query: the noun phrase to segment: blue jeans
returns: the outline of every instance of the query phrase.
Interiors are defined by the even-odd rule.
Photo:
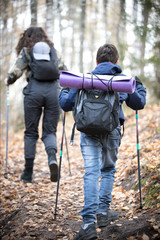
[[[112,200],[112,193],[114,181],[114,174],[116,170],[115,165],[116,165],[118,150],[120,145],[121,137],[121,131],[119,125],[112,133],[108,135],[102,136],[94,136],[88,135],[84,133],[81,133],[81,149],[82,155],[84,159],[85,173],[83,177],[84,179],[84,206],[82,212],[81,210],[81,214],[84,223],[94,222],[96,218],[96,213],[108,212],[107,211]],[[99,180],[101,176],[100,185]]]

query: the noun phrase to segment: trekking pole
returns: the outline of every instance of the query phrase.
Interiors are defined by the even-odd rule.
[[[9,115],[9,86],[7,86],[7,116],[6,131],[6,155],[5,168],[5,172],[4,177],[7,178],[7,171],[8,157],[8,129]]]
[[[73,145],[74,140],[75,130],[76,124],[74,123],[72,130],[71,138],[70,141],[70,145]]]
[[[139,187],[140,201],[140,208],[141,210],[143,206],[142,205],[141,190],[141,182],[140,167],[140,163],[139,148],[139,138],[138,123],[138,112],[136,109],[136,131],[137,145],[137,152],[138,166],[138,173],[139,183]]]
[[[61,142],[60,157],[59,163],[58,174],[57,188],[56,197],[55,210],[54,215],[54,219],[56,219],[57,211],[58,196],[59,189],[60,177],[61,166],[62,158],[63,144],[64,135],[65,131],[65,118],[66,112],[64,112],[63,121],[62,135]]]
[[[72,173],[71,175],[70,161],[69,155],[68,146],[66,134],[66,132],[64,133],[65,135],[65,142],[66,146],[67,156],[69,167],[69,174],[71,177]]]

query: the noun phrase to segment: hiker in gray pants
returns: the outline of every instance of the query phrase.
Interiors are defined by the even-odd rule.
[[[42,123],[42,140],[45,146],[45,149],[48,155],[48,163],[50,171],[50,178],[52,182],[56,182],[58,177],[58,167],[56,157],[57,148],[56,133],[60,114],[60,110],[58,100],[60,87],[59,84],[59,69],[66,70],[65,65],[58,59],[56,49],[55,51],[54,45],[48,38],[42,27],[30,27],[22,33],[16,47],[17,57],[16,62],[8,72],[8,76],[5,80],[6,86],[12,84],[21,77],[24,72],[26,73],[27,86],[23,89],[24,99],[24,105],[25,127],[24,138],[25,156],[25,168],[20,178],[25,182],[32,182],[33,167],[36,151],[36,143],[39,137],[38,128],[41,115],[43,114]]]

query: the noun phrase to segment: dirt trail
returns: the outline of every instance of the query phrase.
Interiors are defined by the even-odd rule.
[[[49,177],[49,171],[47,163],[47,157],[42,143],[39,139],[37,146],[37,153],[34,165],[34,182],[26,184],[20,181],[20,175],[23,170],[24,161],[23,160],[23,131],[16,134],[9,134],[8,178],[4,179],[5,141],[2,145],[2,152],[0,161],[1,165],[1,204],[0,208],[1,240],[20,240],[25,239],[30,240],[35,239],[40,240],[55,239],[68,239],[72,240],[75,234],[79,229],[82,222],[80,214],[84,202],[83,197],[83,176],[84,172],[83,161],[80,151],[79,144],[79,132],[76,131],[75,138],[73,147],[69,144],[73,120],[70,114],[67,114],[66,121],[66,132],[69,154],[71,170],[71,177],[69,173],[69,163],[67,157],[66,144],[64,143],[60,184],[56,221],[54,217],[57,183],[51,183]],[[98,233],[98,239],[132,240],[137,239],[147,240],[154,239],[160,239],[160,213],[159,209],[160,205],[159,200],[159,170],[158,160],[160,152],[160,143],[159,139],[160,133],[158,126],[160,119],[158,112],[160,106],[154,105],[143,110],[139,115],[140,121],[139,127],[141,148],[141,168],[143,209],[139,209],[139,203],[138,182],[135,127],[135,117],[133,112],[127,118],[125,128],[125,134],[119,152],[119,160],[117,163],[117,168],[116,179],[113,194],[113,202],[110,207],[119,211],[120,219],[103,229],[97,229]],[[57,138],[60,147],[62,128],[62,124],[60,121],[58,129]],[[157,191],[148,195],[148,188],[150,183]],[[145,201],[149,195],[150,202]],[[58,148],[58,159],[60,150]]]

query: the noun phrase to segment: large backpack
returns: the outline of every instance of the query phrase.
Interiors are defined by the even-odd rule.
[[[119,125],[119,95],[117,92],[111,91],[94,90],[89,90],[81,89],[77,94],[76,100],[73,112],[75,123],[77,130],[78,130],[87,134],[94,135],[96,135],[110,133]]]
[[[39,81],[53,81],[58,79],[59,77],[58,59],[57,56],[55,48],[51,46],[50,49],[50,61],[44,60],[36,60],[33,55],[33,47],[31,50],[30,54],[31,58],[30,65],[31,73],[31,77]]]

